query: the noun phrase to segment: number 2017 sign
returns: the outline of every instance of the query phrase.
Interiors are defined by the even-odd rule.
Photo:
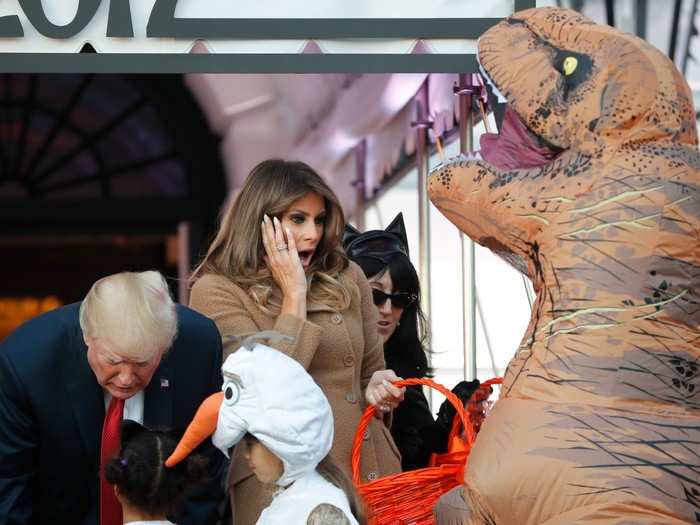
[[[175,11],[179,0],[155,0],[148,19],[146,36],[150,38],[234,38],[238,37],[236,20],[191,18],[175,18]],[[77,8],[74,18],[68,23],[60,25],[49,20],[41,0],[18,0],[19,5],[23,11],[29,23],[43,36],[55,39],[68,39],[76,36],[93,20],[103,0],[78,0]],[[130,0],[107,0],[109,4],[106,33],[107,37],[125,38],[134,37],[131,5]],[[17,14],[0,17],[0,38],[24,37],[24,29]]]
[[[270,1],[255,5],[237,4],[232,0],[183,1],[173,0],[150,0],[151,6],[147,21],[146,38],[192,38],[209,39],[260,38],[348,38],[352,37],[415,38],[475,38],[486,28],[514,11],[535,5],[535,0],[492,0],[485,5],[479,0],[446,1],[442,0],[359,0],[352,2],[336,2],[325,0],[286,0]],[[149,0],[137,0],[138,4],[129,0],[52,0],[51,9],[65,12],[73,9],[75,14],[69,22],[61,24],[54,23],[46,13],[45,0],[15,0],[15,6],[23,12],[28,23],[44,37],[55,39],[68,39],[76,36],[92,22],[103,1],[109,3],[105,36],[116,38],[134,37],[132,7],[139,16],[143,15],[143,5],[149,4]],[[24,28],[17,14],[4,14],[0,11],[0,38],[24,37]],[[176,9],[191,12],[195,17],[176,17]]]
[[[76,14],[72,21],[64,25],[57,25],[50,21],[45,11],[41,0],[18,0],[19,5],[33,27],[40,33],[48,38],[63,39],[74,37],[79,33],[91,22],[100,6],[102,0],[79,0]],[[109,9],[107,37],[133,37],[132,18],[129,0],[111,0]],[[17,15],[7,15],[0,18],[0,38],[24,37],[24,29]],[[171,8],[171,19],[178,0],[155,2],[151,20],[157,21],[158,17],[167,18],[167,8]],[[175,36],[173,35],[165,35],[149,34],[149,36]]]
[[[1,0],[0,5],[0,72],[103,72],[267,71],[284,70],[301,72],[360,71],[369,72],[398,71],[447,72],[477,70],[472,50],[449,54],[413,55],[399,46],[387,49],[381,46],[403,39],[409,43],[418,39],[456,39],[473,41],[489,27],[518,10],[535,6],[535,0],[384,0],[355,0],[348,2],[329,0],[261,0],[254,2],[240,2],[235,0]],[[347,45],[333,57],[327,55],[301,56],[299,51],[310,39],[354,39],[358,44]],[[208,42],[210,55],[189,56],[190,51],[197,40]],[[87,42],[102,56],[99,60],[78,53]],[[359,42],[371,43],[363,48]],[[291,57],[291,62],[279,57]]]

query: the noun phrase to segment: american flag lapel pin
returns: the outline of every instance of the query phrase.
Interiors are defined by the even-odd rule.
[[[160,383],[161,388],[168,388],[169,386],[169,380],[166,378],[161,378]]]

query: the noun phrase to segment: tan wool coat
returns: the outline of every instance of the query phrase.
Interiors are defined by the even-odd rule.
[[[247,335],[264,330],[274,330],[292,337],[292,341],[276,344],[275,347],[299,361],[316,381],[329,399],[334,414],[335,436],[330,455],[350,478],[352,442],[359,420],[366,406],[364,391],[373,372],[385,368],[383,344],[377,333],[376,310],[372,303],[370,286],[360,268],[353,262],[343,273],[350,284],[352,298],[350,306],[341,313],[326,305],[308,302],[306,321],[287,314],[275,316],[269,315],[259,308],[250,295],[227,278],[219,275],[205,274],[196,281],[191,292],[190,306],[214,320],[223,337]],[[230,475],[236,525],[254,524],[260,512],[270,503],[271,490],[259,483],[240,454],[234,454]],[[375,419],[371,423],[363,445],[361,467],[363,481],[373,480],[380,476],[400,472],[400,455],[385,424]],[[224,358],[235,349],[235,343],[224,343]]]

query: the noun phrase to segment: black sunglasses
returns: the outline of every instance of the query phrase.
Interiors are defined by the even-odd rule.
[[[382,306],[390,298],[392,306],[399,308],[405,309],[417,300],[417,294],[407,293],[409,292],[403,292],[392,294],[388,294],[378,289],[373,288],[372,291],[373,297],[373,301],[376,306]]]

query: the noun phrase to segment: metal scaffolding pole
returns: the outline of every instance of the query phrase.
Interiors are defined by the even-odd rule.
[[[464,378],[469,381],[477,377],[476,351],[476,313],[475,251],[474,242],[465,235],[461,234],[463,313],[463,334]],[[460,124],[460,152],[466,154],[474,152],[473,131],[474,121],[472,109],[472,96],[478,92],[479,87],[473,80],[472,74],[459,74],[459,85],[455,87],[455,94],[459,96]]]
[[[606,14],[606,20],[608,25],[615,27],[615,11],[614,0],[605,0]]]
[[[636,35],[643,39],[646,39],[646,31],[648,15],[648,0],[637,0],[636,5],[636,24],[635,31]]]
[[[430,168],[429,163],[430,159],[428,130],[432,125],[429,114],[428,85],[426,79],[415,97],[416,109],[416,119],[412,124],[416,129],[416,156],[419,216],[419,275],[422,296],[421,305],[429,325],[432,326],[431,307],[430,258],[430,239],[429,200],[427,194],[427,180]],[[433,401],[433,389],[427,389],[426,395],[431,408]],[[428,366],[432,368],[431,355],[427,352]]]
[[[422,292],[422,308],[430,324],[431,321],[431,297],[430,274],[430,239],[429,202],[427,194],[427,179],[429,171],[429,153],[428,130],[432,124],[429,117],[428,85],[426,80],[416,95],[416,120],[412,123],[416,130],[416,156],[419,209],[419,275]]]
[[[681,72],[685,77],[687,70],[688,60],[691,55],[690,50],[691,43],[691,39],[697,34],[695,31],[695,23],[696,15],[698,7],[698,0],[693,0],[692,5],[691,14],[689,19],[690,21],[690,26],[687,33],[686,37],[686,41],[685,50],[681,64]]]
[[[189,281],[191,268],[190,259],[190,222],[179,222],[177,228],[177,256],[178,278],[178,302],[187,305],[189,302],[189,297],[190,285]]]
[[[533,303],[534,303],[534,299],[529,280],[525,275],[522,275],[522,279],[525,290],[526,295],[530,309],[532,309]]]
[[[356,179],[353,184],[355,189],[356,194],[354,210],[354,219],[356,228],[360,231],[364,231],[365,227],[365,211],[366,165],[366,140],[362,140],[355,148],[356,174]]]
[[[682,7],[682,0],[675,0],[673,13],[671,30],[670,34],[669,55],[670,59],[675,62],[676,48],[679,30],[681,9]]]
[[[490,337],[487,325],[483,308],[480,302],[479,297],[478,290],[475,289],[475,298],[477,309],[479,316],[480,322],[485,339],[492,367],[494,377],[499,376],[499,372],[496,364]]]

